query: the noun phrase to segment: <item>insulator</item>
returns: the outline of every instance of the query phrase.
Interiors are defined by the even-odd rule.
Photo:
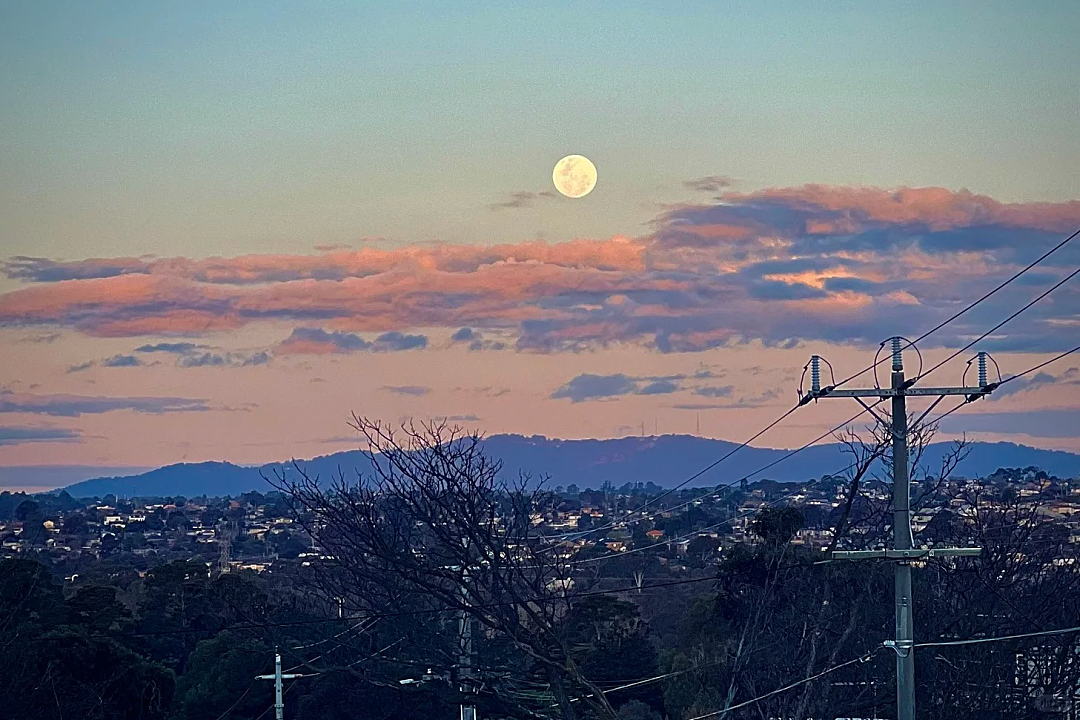
[[[812,391],[816,393],[820,390],[820,357],[817,355],[813,355],[811,359]]]
[[[901,337],[891,337],[892,347],[892,371],[899,371],[903,370],[903,366],[901,348]]]
[[[985,387],[987,384],[987,372],[986,353],[981,350],[978,354],[978,381],[980,387]]]

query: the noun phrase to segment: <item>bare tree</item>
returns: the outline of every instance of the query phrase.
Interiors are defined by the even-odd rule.
[[[608,720],[617,716],[602,692],[580,671],[562,622],[575,600],[572,568],[558,546],[542,541],[535,524],[552,500],[550,495],[520,472],[511,482],[503,477],[501,463],[484,454],[480,437],[442,423],[404,424],[395,428],[354,415],[351,424],[365,443],[370,470],[351,479],[342,473],[325,483],[296,466],[271,480],[294,504],[300,521],[328,558],[317,578],[325,593],[345,600],[352,612],[463,613],[484,629],[484,638],[514,651],[496,669],[486,668],[486,682],[509,676],[530,681],[540,678],[563,719],[575,720],[581,711]],[[451,651],[444,659],[450,664],[458,662]]]
[[[864,478],[884,455],[888,447],[888,437],[879,426],[872,429],[872,441],[863,441],[856,432],[850,428],[835,437],[842,446],[844,451],[852,456],[852,462],[849,466],[849,480],[845,499],[834,527],[832,539],[825,553],[831,553],[852,526],[851,519],[852,509],[857,497],[866,497],[861,492],[861,484]],[[865,523],[865,517],[860,520]]]
[[[891,518],[892,434],[889,416],[886,412],[881,421],[860,434],[850,429],[836,437],[850,457],[848,490],[839,512],[828,552],[841,546],[866,548],[884,544],[891,534]],[[924,462],[926,453],[938,431],[937,424],[909,418],[908,444],[910,480],[919,492],[910,504],[913,515],[942,501],[956,468],[971,451],[967,439],[958,440],[943,454],[939,465],[934,469]],[[886,498],[867,490],[868,481],[878,488],[888,487],[891,493]]]
[[[1048,513],[1047,497],[1017,495],[1007,486],[998,492],[987,483],[971,483],[956,499],[955,512],[939,532],[953,543],[975,544],[984,550],[980,557],[964,562],[939,561],[929,564],[925,572],[926,590],[937,611],[928,618],[928,636],[941,639],[1013,636],[1080,625],[1080,549],[1070,541],[1068,528]],[[930,703],[942,708],[941,718],[1035,718],[1053,711],[1072,718],[1080,708],[1080,647],[1074,634],[1069,634],[936,649],[924,659],[922,688]]]

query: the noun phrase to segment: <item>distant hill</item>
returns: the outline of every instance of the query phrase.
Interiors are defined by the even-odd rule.
[[[597,440],[558,440],[539,436],[495,435],[484,440],[487,453],[504,460],[504,474],[515,477],[520,469],[536,478],[548,476],[548,485],[599,488],[606,480],[619,487],[627,482],[650,482],[668,488],[697,473],[735,448],[736,444],[726,441],[678,435]],[[223,462],[171,465],[132,475],[89,479],[66,487],[74,497],[103,496],[110,493],[122,496],[162,496],[235,495],[254,490],[265,492],[271,489],[259,473],[268,476],[288,463],[271,463],[255,468]],[[1000,467],[1038,467],[1060,477],[1080,476],[1080,455],[1059,451],[1049,451],[1008,443],[975,443],[956,474],[971,477],[986,476]],[[783,481],[798,481],[838,472],[851,461],[836,445],[820,445],[808,449],[750,478]],[[734,482],[783,457],[788,450],[751,447],[744,448],[687,485],[695,488]],[[308,474],[328,477],[340,470],[350,474],[371,469],[369,461],[362,452],[354,450],[298,461]],[[921,464],[935,469],[952,444],[942,443],[929,446]]]
[[[35,493],[70,485],[87,479],[108,476],[126,476],[145,472],[153,468],[128,466],[118,467],[85,466],[73,465],[42,465],[38,466],[8,466],[0,467],[0,492],[7,491],[16,492],[21,491]]]

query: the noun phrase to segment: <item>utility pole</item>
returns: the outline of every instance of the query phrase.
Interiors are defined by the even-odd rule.
[[[280,653],[275,650],[275,672],[271,675],[264,675],[256,676],[256,679],[271,680],[275,681],[275,720],[283,720],[284,715],[283,694],[283,680],[304,677],[304,675],[298,674],[283,674],[281,667],[281,658]]]
[[[820,356],[811,357],[811,390],[800,399],[800,405],[823,398],[840,397],[853,398],[879,421],[890,428],[892,444],[893,516],[893,549],[886,550],[833,551],[832,560],[856,560],[883,558],[896,561],[894,568],[895,639],[885,643],[896,652],[897,699],[897,720],[915,720],[915,683],[913,609],[911,561],[933,557],[978,556],[981,548],[951,548],[915,549],[911,527],[908,428],[906,401],[907,396],[934,396],[940,398],[951,395],[965,396],[969,402],[989,394],[1001,383],[987,383],[985,352],[977,353],[979,385],[975,387],[912,388],[918,377],[905,380],[900,336],[891,339],[892,361],[891,387],[843,390],[830,386],[822,387],[820,381]],[[891,423],[886,423],[861,398],[891,398],[892,411]]]
[[[460,682],[459,689],[464,695],[470,696],[468,705],[464,699],[460,706],[460,715],[459,720],[478,720],[475,704],[471,703],[473,690],[473,650],[471,620],[466,609],[462,608],[459,620],[460,643],[459,654],[459,676]],[[462,595],[466,605],[468,602],[468,592],[465,584],[468,580],[468,571],[464,568],[463,573]]]

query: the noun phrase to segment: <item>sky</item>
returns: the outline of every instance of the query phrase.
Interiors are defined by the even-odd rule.
[[[881,341],[895,334],[917,337],[1080,228],[1080,52],[1080,4],[1063,2],[515,3],[36,2],[0,5],[0,466],[53,465],[147,466],[210,459],[249,463],[325,454],[357,445],[347,423],[351,412],[387,420],[441,418],[480,431],[572,438],[684,432],[741,442],[794,404],[808,356],[820,353],[843,377],[871,363]],[[1080,451],[1080,358],[1077,353],[951,416],[940,435]],[[1074,280],[922,382],[958,385],[973,350],[987,350],[1007,377],[1073,346],[1080,335],[1080,280]],[[1080,265],[1080,240],[917,346],[928,369]],[[834,400],[808,405],[756,442],[771,447],[798,447],[855,412],[858,406]],[[596,188],[580,200],[561,197],[551,185],[551,167],[571,152],[589,157],[599,170]]]

